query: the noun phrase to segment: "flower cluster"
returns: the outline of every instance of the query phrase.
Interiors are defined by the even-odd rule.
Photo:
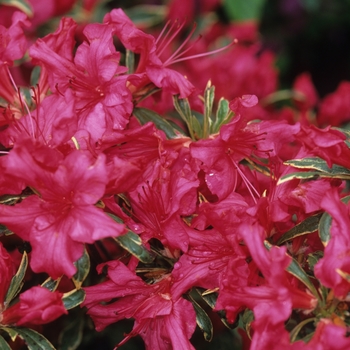
[[[34,33],[33,24],[23,12],[14,12],[10,26],[0,26],[0,153],[0,345],[20,337],[31,347],[36,341],[51,350],[49,341],[32,327],[52,322],[72,309],[82,307],[99,332],[123,319],[133,319],[133,329],[114,346],[118,348],[138,334],[148,350],[195,349],[191,339],[198,324],[208,342],[213,338],[212,310],[218,313],[226,327],[246,332],[241,342],[251,349],[349,349],[350,237],[349,190],[350,160],[349,133],[339,127],[350,118],[349,82],[343,82],[335,92],[320,101],[307,73],[297,77],[292,91],[277,91],[277,71],[273,68],[274,56],[269,51],[258,55],[256,28],[234,27],[224,35],[232,36],[228,45],[208,50],[223,33],[222,28],[211,27],[200,42],[192,42],[194,30],[179,44],[186,22],[169,21],[158,35],[147,34],[133,23],[121,9],[114,9],[104,16],[102,23],[87,23],[83,29],[71,18],[63,17],[56,31],[29,43],[27,33]],[[15,77],[18,59],[32,66],[31,88],[18,87]],[[11,237],[17,245],[29,247],[20,257],[11,248]],[[292,102],[286,107],[277,109],[275,102],[286,97]],[[50,277],[40,282],[43,273]]]

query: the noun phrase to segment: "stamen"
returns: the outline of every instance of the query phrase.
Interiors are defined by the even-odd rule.
[[[192,36],[197,26],[195,23],[192,28],[192,29],[187,37],[183,42],[172,55],[168,58],[164,64],[165,65],[170,64],[168,63],[173,61],[172,60],[178,57],[180,57],[187,52],[188,52],[189,49],[193,47],[193,45],[181,53],[180,52],[182,49],[188,42]],[[199,40],[197,39],[195,43]]]
[[[35,137],[34,134],[34,127],[32,119],[32,116],[28,106],[20,91],[16,85],[11,73],[8,66],[6,65],[7,72],[15,90],[19,97],[22,108],[23,110],[23,105],[24,105],[30,119],[31,123],[32,130],[32,134],[33,138]]]
[[[238,41],[239,40],[235,39],[231,43],[221,48],[211,51],[203,53],[190,56],[182,57],[184,58],[177,59],[171,62],[171,64],[177,63],[183,61],[193,59],[207,56],[221,52],[238,43]]]
[[[253,193],[252,194],[252,190],[253,190],[258,198],[260,198],[260,194],[259,193],[255,188],[253,185],[244,174],[242,170],[241,170],[238,165],[234,160],[233,162],[236,167],[236,168],[240,175],[248,190],[255,204],[257,204],[257,202]]]

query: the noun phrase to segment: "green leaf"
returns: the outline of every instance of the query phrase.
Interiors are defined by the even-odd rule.
[[[77,349],[81,342],[83,338],[84,318],[85,317],[79,317],[79,314],[78,317],[76,317],[72,318],[69,322],[62,330],[59,336],[59,350],[73,350]]]
[[[76,273],[73,277],[72,279],[74,284],[77,289],[80,289],[90,270],[90,259],[86,249],[84,249],[84,253],[81,258],[80,258],[73,264],[77,267],[77,271]]]
[[[26,272],[28,265],[28,257],[26,252],[24,252],[22,258],[21,263],[16,274],[12,277],[11,283],[6,295],[5,300],[5,304],[8,305],[11,301],[12,299],[16,297],[16,296],[22,288],[23,284],[22,282]]]
[[[315,180],[320,177],[321,173],[319,172],[297,172],[293,173],[287,174],[283,176],[278,180],[277,185],[279,185],[285,182],[290,181],[295,179],[304,180]]]
[[[135,57],[134,52],[133,52],[130,50],[126,50],[125,63],[126,67],[128,68],[128,72],[126,73],[130,74],[134,73],[135,61]]]
[[[200,296],[206,303],[209,306],[214,310],[215,306],[218,296],[218,292],[219,288],[218,288],[211,290],[207,290],[200,288],[195,288],[196,291]],[[229,329],[235,328],[235,324],[230,324],[227,320],[225,311],[221,310],[216,311],[216,312],[220,318],[223,324]]]
[[[320,220],[318,230],[321,241],[324,246],[328,246],[327,245],[331,237],[330,229],[331,227],[332,218],[326,211],[322,216]],[[342,202],[347,204],[350,199],[350,195],[345,197],[341,199]]]
[[[203,129],[201,137],[201,138],[206,139],[209,135],[211,130],[210,129],[212,121],[211,117],[212,113],[213,106],[215,94],[215,87],[211,86],[211,82],[209,81],[204,92],[204,108]]]
[[[252,310],[248,309],[247,309],[240,315],[240,319],[239,321],[242,327],[246,332],[249,338],[251,339],[251,324],[254,320],[254,314]]]
[[[24,198],[23,196],[19,195],[3,195],[1,196],[0,197],[0,203],[2,204],[9,205],[13,205],[20,201],[20,200]]]
[[[297,261],[293,258],[292,261],[290,265],[288,266],[286,270],[298,279],[312,292],[314,296],[318,298],[318,294],[316,289],[310,280],[308,276]]]
[[[221,126],[229,122],[233,116],[232,112],[229,108],[229,101],[223,98],[221,98],[218,104],[218,108],[216,114],[216,118],[214,122],[211,127],[211,134],[215,134],[215,133],[219,132]]]
[[[153,122],[156,126],[159,129],[165,132],[166,136],[170,139],[175,138],[177,135],[173,127],[165,119],[155,112],[151,110],[145,108],[141,108],[137,107],[139,108],[134,108],[133,113],[142,125],[146,124],[148,122]]]
[[[311,322],[315,322],[316,320],[316,318],[308,318],[301,322],[295,327],[294,328],[290,333],[290,340],[291,342],[295,342],[297,339],[298,335],[303,327],[307,324]]]
[[[154,259],[154,257],[147,249],[143,244],[141,239],[138,235],[131,231],[129,231],[129,232],[121,236],[115,237],[114,238],[122,248],[123,248],[133,255],[139,260],[144,263],[151,263]]]
[[[30,79],[30,85],[32,86],[36,86],[39,82],[41,71],[41,67],[39,66],[35,66],[32,71]]]
[[[18,334],[17,331],[16,332],[13,328],[7,327],[0,327],[3,331],[7,332],[10,337],[12,341],[15,341]]]
[[[193,299],[191,295],[189,295],[190,300],[195,310],[196,314],[196,322],[198,326],[201,330],[203,332],[204,338],[207,341],[211,341],[213,336],[213,326],[211,321],[208,315],[207,314],[199,304]]]
[[[11,231],[5,226],[1,224],[0,225],[0,236],[5,235],[11,235],[14,233]]]
[[[231,20],[239,21],[254,20],[259,20],[262,14],[262,10],[266,0],[223,0],[223,4],[225,12]]]
[[[69,310],[79,305],[84,301],[85,297],[85,291],[82,289],[75,289],[73,290],[64,294],[62,298],[63,303],[66,310]]]
[[[3,350],[11,350],[11,347],[9,345],[1,335],[0,336],[0,349]]]
[[[218,296],[217,292],[218,290],[219,289],[211,290],[205,290],[200,288],[196,288],[197,293],[198,293],[205,302],[213,309],[214,309]]]
[[[58,280],[54,280],[50,277],[44,281],[41,285],[43,287],[47,289],[52,292],[54,292],[57,288],[61,279],[62,278],[56,279]]]
[[[25,13],[28,17],[32,17],[33,15],[33,11],[31,6],[29,2],[25,0],[0,0],[0,5],[12,6],[15,7]]]
[[[308,276],[297,261],[293,258],[290,259],[292,259],[290,264],[286,269],[288,272],[298,279],[312,292],[314,296],[318,298],[318,293],[316,289],[310,280]],[[269,250],[273,247],[272,246],[269,242],[265,240],[264,243],[265,247]]]
[[[285,233],[281,236],[276,245],[280,245],[285,242],[293,239],[297,237],[311,233],[312,233],[318,230],[318,227],[322,214],[323,213],[312,216],[311,216],[306,219]]]
[[[182,119],[186,124],[190,135],[193,140],[195,140],[194,129],[193,131],[192,121],[193,115],[187,98],[181,99],[178,95],[174,95],[176,96],[173,96],[173,103],[176,110],[179,114]]]
[[[129,231],[125,234],[117,237],[112,237],[119,245],[137,258],[142,262],[146,263],[150,263],[154,260],[155,256],[151,254],[143,244],[141,239],[138,235],[131,231]],[[112,219],[119,223],[125,223],[121,219],[111,213],[107,213]]]
[[[314,158],[307,158],[290,160],[283,163],[297,168],[304,169],[311,169],[319,171],[328,174],[332,175],[336,175],[350,177],[350,170],[344,167],[334,164],[333,165],[331,169],[328,165],[326,161],[322,159],[317,157],[312,157]]]
[[[323,257],[324,253],[321,251],[316,251],[307,255],[307,260],[310,270],[314,271],[314,267],[321,258]]]
[[[18,336],[24,340],[27,345],[29,350],[55,350],[54,346],[42,335],[39,333],[33,330],[28,328],[12,327],[12,328],[16,333],[17,331]]]

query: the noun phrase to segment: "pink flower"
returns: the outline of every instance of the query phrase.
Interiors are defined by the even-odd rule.
[[[15,274],[15,265],[11,257],[0,242],[0,325],[23,325],[44,324],[52,321],[62,315],[67,313],[62,301],[62,294],[57,292],[53,293],[42,287],[33,287],[23,293],[20,294],[18,302],[10,306],[5,301],[5,297],[10,286],[11,281]]]
[[[72,55],[73,37],[76,25],[73,20],[64,17],[57,32],[37,41],[30,49],[30,54],[32,58],[47,70],[51,90],[63,93],[68,89],[73,89],[77,112],[79,116],[78,125],[79,129],[88,131],[93,141],[97,141],[107,131],[124,129],[128,122],[133,106],[130,92],[126,85],[127,76],[120,74],[125,73],[126,68],[119,65],[120,53],[116,52],[113,42],[112,31],[109,26],[100,24],[90,24],[85,27],[84,34],[87,39],[79,46],[73,59]],[[67,40],[67,45],[62,44]]]
[[[24,138],[31,138],[36,141],[51,147],[58,147],[69,141],[74,135],[78,126],[78,118],[75,112],[75,102],[71,91],[67,90],[64,95],[57,94],[53,94],[45,98],[42,102],[38,101],[37,109],[19,119],[10,120],[10,126],[0,134],[0,142],[7,147],[13,147],[16,142]]]
[[[5,325],[12,325],[14,324],[18,326],[29,325],[34,325],[45,324],[51,322],[64,314],[68,314],[68,312],[65,308],[62,299],[63,294],[58,292],[51,292],[47,289],[38,285],[37,287],[33,287],[23,293],[20,294],[19,301],[5,310],[0,315],[0,322]]]
[[[188,97],[194,90],[193,85],[181,74],[174,70],[167,67],[173,63],[174,59],[170,58],[164,62],[159,58],[162,52],[172,39],[178,33],[180,29],[175,29],[175,25],[168,30],[173,33],[165,35],[163,40],[161,34],[157,40],[152,36],[147,34],[136,28],[132,21],[129,19],[121,9],[114,9],[104,17],[104,23],[109,24],[124,46],[128,49],[140,55],[140,60],[134,76],[129,77],[130,82],[139,88],[143,87],[151,82],[158,87],[174,95],[179,94],[181,98]],[[170,40],[166,38],[170,35]],[[176,56],[176,52],[173,56]]]
[[[83,253],[83,243],[91,243],[106,236],[117,236],[124,233],[124,226],[116,223],[104,213],[93,205],[103,196],[107,180],[105,164],[105,159],[102,154],[95,160],[88,154],[81,151],[74,151],[64,158],[55,150],[42,146],[35,146],[29,140],[17,143],[8,156],[7,172],[15,174],[39,194],[30,196],[14,206],[0,205],[0,221],[22,238],[30,242],[33,248],[31,266],[35,272],[47,271],[54,279],[64,274],[70,277],[77,271],[73,264]]]
[[[341,124],[350,120],[350,82],[346,81],[342,81],[339,85],[336,90],[332,93],[328,95],[321,101],[319,113],[317,117],[320,125],[326,124],[327,125],[340,126]]]
[[[172,280],[170,276],[166,276],[150,286],[144,282],[124,265],[119,261],[107,262],[108,270],[108,279],[98,285],[84,288],[86,294],[86,298],[82,305],[88,307],[88,313],[92,318],[98,331],[102,330],[108,325],[125,318],[135,318],[135,323],[133,329],[117,346],[117,348],[126,342],[129,338],[138,334],[142,337],[146,344],[146,348],[150,350],[177,349],[194,349],[189,340],[195,329],[195,312],[190,302],[181,298],[174,299],[170,290]],[[100,265],[97,270],[101,272],[104,265]]]
[[[350,284],[345,276],[350,274],[350,258],[349,254],[350,248],[350,239],[349,235],[350,225],[349,209],[348,206],[341,202],[337,189],[333,188],[325,193],[320,206],[332,216],[331,233],[331,238],[324,250],[324,256],[316,265],[314,269],[315,275],[323,285],[334,290],[334,295],[337,297],[342,299],[346,297],[350,290]]]

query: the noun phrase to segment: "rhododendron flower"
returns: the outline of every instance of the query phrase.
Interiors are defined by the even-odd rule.
[[[56,292],[51,292],[47,289],[39,286],[31,288],[23,293],[20,294],[18,302],[10,306],[5,301],[5,297],[10,285],[11,281],[15,274],[15,265],[11,257],[0,242],[0,325],[33,325],[44,324],[52,321],[64,314],[68,313],[63,304],[62,298],[63,294]]]
[[[33,248],[31,263],[32,269],[37,272],[46,271],[52,278],[57,278],[64,274],[70,277],[76,272],[76,268],[73,264],[83,253],[83,242],[92,243],[98,239],[109,236],[117,236],[124,233],[124,226],[115,222],[94,205],[103,195],[107,181],[105,163],[105,157],[101,154],[96,161],[88,154],[81,151],[74,151],[65,158],[55,150],[42,146],[37,146],[28,142],[17,143],[8,156],[7,167],[6,171],[16,175],[39,194],[30,196],[14,206],[0,205],[0,221],[22,238],[30,242]]]
[[[76,109],[79,113],[78,128],[89,132],[93,142],[99,140],[106,131],[119,130],[124,129],[128,122],[132,109],[131,93],[126,86],[127,76],[120,75],[126,72],[126,68],[119,65],[120,53],[116,51],[113,43],[112,30],[108,25],[94,24],[87,25],[84,30],[84,35],[88,39],[79,46],[73,60],[72,53],[73,36],[76,25],[73,20],[65,18],[61,20],[60,27],[55,33],[38,40],[30,49],[30,54],[33,59],[47,70],[51,90],[62,93],[69,89],[73,90],[76,105]],[[62,42],[67,38],[69,46],[57,46],[57,41]],[[63,49],[64,55],[60,54]]]
[[[300,131],[296,136],[296,139],[302,143],[305,148],[305,156],[317,156],[327,161],[328,166],[331,167],[334,163],[345,167],[350,168],[350,150],[345,142],[346,138],[345,134],[338,130],[333,129],[329,126],[323,129],[320,129],[312,125],[308,126],[303,126]]]
[[[326,96],[321,102],[319,112],[317,116],[318,121],[320,125],[325,125],[340,126],[342,123],[349,122],[350,118],[350,82],[346,81],[342,81],[339,85],[336,91]]]
[[[84,288],[86,297],[82,305],[88,307],[88,313],[94,321],[97,330],[102,330],[108,325],[125,318],[131,318],[135,319],[133,330],[117,347],[121,346],[131,337],[139,334],[146,343],[146,348],[150,350],[177,349],[194,349],[189,340],[194,331],[196,324],[194,310],[190,302],[181,298],[174,299],[170,290],[172,280],[171,276],[166,276],[150,286],[144,282],[124,265],[119,261],[112,261],[97,267],[100,274],[105,264],[108,268],[108,279],[98,285]]]
[[[23,32],[23,27],[30,25],[26,15],[20,12],[15,12],[12,17],[12,24],[8,29],[1,25],[0,26],[0,77],[1,75],[0,84],[0,95],[9,105],[9,107],[0,106],[0,126],[7,125],[12,118],[18,114],[17,108],[20,104],[19,97],[13,85],[12,77],[9,69],[13,64],[14,61],[22,58],[27,48],[27,42]],[[14,109],[14,112],[9,108],[10,107]]]
[[[350,248],[350,239],[349,235],[350,225],[349,209],[348,206],[341,202],[337,189],[333,188],[325,193],[320,206],[330,214],[332,218],[331,231],[331,237],[324,250],[324,256],[317,264],[314,269],[316,277],[320,280],[323,285],[333,289],[335,296],[342,299],[346,297],[350,290],[350,284],[347,277],[350,273],[350,257],[348,253]]]
[[[173,248],[181,249],[183,251],[187,251],[189,238],[186,232],[187,226],[182,221],[181,216],[186,216],[190,215],[194,212],[197,199],[197,187],[199,183],[196,173],[198,172],[198,165],[191,160],[188,149],[184,148],[178,155],[173,151],[172,156],[179,156],[170,166],[163,166],[160,160],[154,164],[154,169],[144,183],[140,183],[136,190],[129,193],[131,205],[133,209],[133,215],[145,228],[141,235],[145,241],[155,238],[159,239],[163,244]]]
[[[36,109],[18,120],[10,121],[10,126],[0,134],[0,141],[7,147],[13,147],[16,142],[24,138],[31,138],[36,141],[51,147],[58,147],[69,141],[76,132],[78,125],[78,119],[75,110],[74,100],[71,91],[67,90],[65,95],[53,94],[47,97],[41,102],[39,102]]]
[[[140,54],[140,61],[135,72],[135,79],[132,75],[129,80],[132,84],[140,88],[151,82],[158,87],[162,87],[164,91],[168,91],[173,94],[179,94],[181,98],[188,97],[194,90],[194,86],[182,75],[176,71],[166,67],[174,62],[169,58],[169,62],[162,62],[160,56],[162,49],[170,43],[164,43],[161,36],[157,40],[152,36],[147,34],[136,28],[134,24],[125,14],[122,9],[114,9],[104,17],[104,23],[108,24],[113,28],[114,32],[118,37],[126,48],[136,53]]]
[[[51,292],[47,289],[38,285],[20,294],[18,302],[4,310],[0,316],[0,323],[7,325],[12,325],[14,324],[20,326],[27,325],[36,325],[45,324],[51,322],[62,315],[68,313],[63,304],[62,298],[63,294],[58,292]]]
[[[286,321],[291,314],[292,308],[308,310],[314,309],[317,304],[317,299],[311,293],[299,289],[292,284],[286,270],[292,259],[287,255],[285,247],[280,248],[276,247],[272,247],[269,251],[265,248],[263,241],[265,233],[262,227],[257,224],[247,222],[243,222],[239,228],[239,233],[248,247],[253,261],[264,276],[264,280],[260,282],[261,286],[255,286],[256,281],[251,281],[252,285],[242,286],[235,286],[231,281],[227,280],[219,296],[216,309],[225,309],[227,304],[229,309],[233,307],[244,306],[248,307],[254,311],[255,319],[258,325],[262,318],[266,321],[262,324],[270,323],[272,325],[277,325]]]

